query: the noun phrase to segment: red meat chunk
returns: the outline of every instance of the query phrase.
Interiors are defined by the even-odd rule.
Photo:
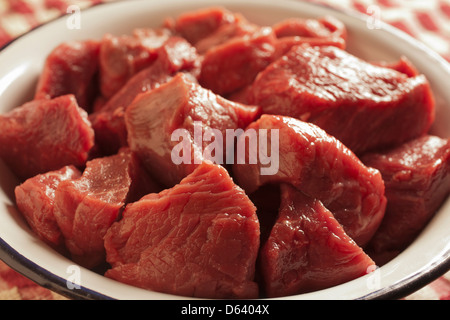
[[[199,71],[200,63],[199,58],[194,48],[182,38],[174,37],[170,37],[158,50],[158,58],[154,64],[138,73],[126,82],[122,88],[110,99],[101,107],[99,111],[115,112],[119,107],[125,109],[134,99],[140,93],[151,90],[170,79],[176,73],[185,71],[191,73],[194,79]]]
[[[276,50],[273,59],[274,61],[278,59],[286,54],[294,47],[299,45],[306,46],[334,46],[340,49],[345,49],[346,44],[344,39],[340,38],[307,38],[295,36],[291,37],[284,37],[276,40]]]
[[[376,64],[383,67],[390,68],[399,72],[403,73],[409,77],[414,77],[420,75],[419,71],[416,68],[409,59],[404,56],[401,56],[399,60],[393,63],[388,63],[384,61],[380,62],[374,64]]]
[[[298,45],[321,46],[335,46],[344,50],[346,47],[347,33],[346,26],[339,20],[330,16],[326,16],[318,19],[312,19],[290,18],[273,25],[272,27],[277,37],[275,60],[287,53],[293,46]]]
[[[115,154],[119,149],[128,145],[127,140],[127,133],[124,121],[124,108],[119,108],[113,112],[97,112],[90,115],[89,119],[95,132],[95,138],[96,146],[100,155],[106,156]]]
[[[66,180],[61,182],[55,192],[55,217],[65,239],[65,243],[74,261],[88,268],[92,268],[102,263],[105,257],[103,238],[107,230],[113,222],[117,220],[121,211],[126,203],[137,200],[147,193],[159,191],[160,189],[147,174],[136,155],[127,149],[123,149],[117,154],[109,157],[97,158],[87,162],[85,170],[79,179]]]
[[[28,179],[24,182],[15,188],[15,195],[17,207],[28,223],[31,228],[39,238],[61,253],[65,251],[64,239],[54,215],[54,210],[55,192],[61,181],[76,179],[81,176],[81,172],[76,168],[72,166],[66,166],[61,169],[38,175]]]
[[[127,130],[125,125],[124,116],[125,110],[131,103],[137,95],[143,92],[151,90],[168,81],[172,76],[162,69],[159,64],[155,63],[156,64],[140,72],[130,79],[125,86],[104,105],[102,109],[91,114],[89,118],[95,131],[95,137],[96,143],[100,150],[105,155],[111,155],[116,153],[120,148],[128,146],[127,137]]]
[[[334,46],[311,47],[307,46],[295,46],[284,56],[274,62],[259,75],[248,92],[248,100],[250,104],[260,105],[264,113],[290,116],[305,121],[314,123],[338,139],[358,155],[371,150],[395,146],[426,133],[434,120],[434,99],[427,79],[422,75],[411,77],[392,69],[368,63]]]
[[[50,99],[64,95],[73,94],[77,101],[79,106],[90,112],[94,99],[98,92],[96,83],[99,66],[99,57],[100,45],[98,41],[92,40],[86,41],[74,41],[60,44],[50,53],[45,62],[44,68],[38,81],[35,95],[35,99]]]
[[[240,128],[244,128],[259,115],[259,108],[231,102],[191,81],[184,74],[179,74],[168,82],[153,90],[138,96],[127,109],[125,115],[125,120],[128,133],[128,141],[130,148],[139,155],[149,171],[153,175],[165,186],[170,187],[179,182],[190,173],[204,160],[205,151],[215,140],[219,145],[215,152],[225,151],[222,155],[218,153],[213,158],[206,158],[220,164],[225,163],[226,149],[226,129],[233,130]],[[200,124],[197,128],[200,132],[196,135],[195,122]],[[206,138],[207,131],[211,135],[210,140]],[[178,159],[174,162],[173,151]],[[219,142],[219,138],[223,138],[223,145]],[[212,130],[219,130],[220,136],[216,133]]]
[[[289,183],[312,198],[320,200],[334,215],[343,226],[346,232],[358,245],[363,246],[369,241],[378,227],[384,215],[386,200],[384,193],[384,183],[378,170],[367,167],[346,147],[338,140],[313,124],[289,117],[270,115],[262,115],[258,120],[247,127],[246,132],[238,138],[238,148],[245,151],[245,161],[238,161],[243,157],[238,155],[238,159],[233,166],[233,175],[237,182],[249,195],[265,184]],[[245,141],[248,136],[247,132],[254,132],[259,140],[263,130],[269,130],[268,135],[278,134],[278,141],[274,141],[277,145],[273,147],[272,138],[259,142],[258,150],[267,143],[267,149],[279,155],[279,160],[273,159],[273,163],[278,162],[278,170],[264,175],[261,169],[267,167],[261,160],[261,153],[253,164],[250,160],[253,151]],[[245,149],[240,147],[245,143]]]
[[[135,29],[132,35],[115,36],[111,34],[107,34],[101,39],[99,60],[100,62],[100,89],[102,96],[108,99],[121,89],[128,79],[141,70],[151,65],[157,59],[157,49],[170,37],[171,33],[168,29]]]
[[[231,12],[221,7],[213,7],[209,8],[191,11],[182,14],[175,19],[167,19],[164,25],[187,40],[193,45],[217,31],[221,26],[234,23],[235,21],[235,15]]]
[[[379,153],[366,154],[362,159],[366,165],[376,168],[380,171],[385,182],[386,190],[387,204],[385,217],[378,230],[371,241],[370,245],[376,254],[390,253],[395,254],[406,248],[415,238],[446,199],[450,192],[450,140],[430,135],[425,136],[412,140],[399,147]]]
[[[121,221],[114,223],[105,236],[105,244],[108,261],[113,267],[106,272],[106,276],[128,284],[151,290],[184,296],[191,296],[203,298],[258,298],[258,285],[254,282],[255,264],[259,247],[259,225],[254,206],[241,188],[234,184],[228,173],[222,166],[205,162],[177,185],[158,194],[150,194],[126,207]]]
[[[209,35],[196,42],[195,46],[199,54],[205,54],[209,50],[219,45],[223,44],[232,39],[236,37],[243,37],[259,31],[261,27],[257,25],[250,22],[241,15],[235,13],[233,23],[225,23],[220,26],[213,32]]]
[[[372,260],[345,232],[329,210],[318,200],[308,197],[288,184],[281,184],[281,204],[278,217],[267,242],[262,246],[260,257],[260,265],[262,270],[265,293],[268,297],[286,296],[324,289],[333,286],[358,278],[374,269],[375,264]]]
[[[28,102],[4,115],[0,115],[0,156],[20,179],[25,180],[38,174],[59,169],[66,165],[83,166],[88,158],[89,152],[94,144],[94,133],[87,118],[87,113],[79,107],[74,95],[65,95],[49,100],[45,99]]]
[[[266,68],[273,60],[276,49],[276,38],[271,28],[267,27],[262,27],[258,31],[239,37],[235,37],[224,43],[213,47],[204,54],[199,81],[202,86],[211,90],[217,94],[224,95],[237,91],[252,83],[258,73]]]
[[[199,63],[198,56],[194,48],[184,39],[177,37],[171,37],[157,50],[158,58],[152,65],[139,72],[129,79],[123,87],[104,104],[89,117],[96,134],[96,143],[105,155],[115,154],[120,148],[127,146],[127,132],[123,117],[126,109],[138,94],[149,91],[157,87],[171,79],[176,73],[181,72],[188,74],[191,78],[195,80],[199,72]]]
[[[275,33],[278,38],[291,37],[295,36],[305,38],[340,38],[346,40],[347,38],[347,32],[346,27],[343,22],[331,16],[325,16],[317,19],[309,18],[310,19],[294,18],[289,18],[273,25],[272,27]]]

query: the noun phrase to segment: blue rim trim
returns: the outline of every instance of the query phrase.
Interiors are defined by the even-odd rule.
[[[52,273],[26,258],[10,246],[0,237],[0,259],[10,267],[19,273],[41,286],[64,296],[71,299],[78,300],[114,300],[113,298],[82,286],[78,289],[69,289],[66,284],[66,279],[60,277]]]
[[[440,277],[450,270],[450,249],[439,259],[433,262],[432,266],[429,269],[418,272],[403,280],[393,285],[386,287],[362,297],[361,300],[396,300],[401,299],[419,290]]]
[[[41,286],[71,299],[80,300],[115,300],[115,299],[99,292],[81,286],[80,289],[69,289],[66,284],[66,280],[41,267],[25,257],[15,250],[0,237],[0,259],[13,269]],[[424,287],[450,270],[450,250],[432,264],[431,268],[417,273],[407,278],[396,284],[379,290],[356,299],[354,300],[396,300],[401,299],[411,294]],[[317,3],[309,3],[321,7],[351,16],[360,20],[364,17],[358,12],[333,7],[327,4]],[[0,53],[6,48],[17,40],[26,35],[45,25],[64,18],[67,14],[64,14],[35,27],[20,35],[4,45],[0,49]],[[84,11],[102,5],[112,5],[122,2],[121,1],[115,2],[104,2],[96,4],[82,10]],[[408,34],[404,36],[410,37]]]

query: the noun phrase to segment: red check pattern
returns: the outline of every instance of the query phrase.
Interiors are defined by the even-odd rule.
[[[373,18],[378,18],[400,29],[421,41],[450,61],[450,0],[315,0],[307,0],[314,2],[348,10],[356,10]],[[22,34],[39,25],[49,21],[66,13],[69,5],[76,5],[83,9],[104,2],[117,1],[119,0],[0,0],[0,48]],[[8,267],[4,262],[0,261],[0,300],[54,300],[64,299],[66,298],[40,286]],[[450,271],[448,273],[416,292],[405,298],[407,300],[450,300]]]
[[[308,1],[329,5],[338,8],[350,9],[355,10],[386,22],[398,28],[421,41],[435,51],[439,53],[450,62],[450,0],[345,0],[310,0]]]

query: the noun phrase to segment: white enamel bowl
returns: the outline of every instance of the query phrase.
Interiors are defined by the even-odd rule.
[[[410,59],[420,71],[428,77],[437,100],[437,114],[433,132],[443,137],[450,137],[450,91],[448,87],[450,80],[450,66],[438,55],[405,34],[384,24],[374,30],[365,17],[299,1],[279,0],[275,1],[265,0],[246,1],[226,0],[166,0],[162,1],[123,1],[99,5],[81,12],[80,19],[80,29],[73,29],[74,16],[65,16],[44,25],[15,40],[0,52],[0,113],[4,113],[30,99],[45,58],[50,51],[61,42],[73,39],[101,38],[106,32],[117,34],[128,33],[137,27],[158,27],[166,17],[175,16],[185,11],[217,5],[222,5],[236,12],[240,12],[253,22],[268,25],[289,17],[318,17],[331,14],[345,23],[349,31],[348,51],[368,60],[396,61],[403,55]],[[71,261],[59,255],[36,238],[14,206],[13,191],[17,182],[5,165],[0,161],[0,258],[13,268],[41,285],[71,298],[97,299],[181,299],[185,298],[140,289],[117,282],[83,268],[77,269]],[[447,201],[411,246],[390,262],[368,275],[338,286],[316,292],[288,297],[283,299],[394,299],[403,297],[424,286],[450,269],[450,201]],[[67,285],[67,280],[79,282],[80,288]]]

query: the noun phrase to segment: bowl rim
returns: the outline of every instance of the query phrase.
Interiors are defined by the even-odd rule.
[[[15,249],[2,238],[0,236],[0,258],[4,263],[17,272],[41,286],[64,296],[70,299],[103,300],[113,300],[117,299],[81,285],[79,289],[75,290],[67,288],[67,280],[42,267],[33,261],[27,258]],[[401,299],[413,293],[427,285],[441,276],[450,270],[450,249],[445,252],[426,269],[417,271],[416,273],[406,278],[402,279],[394,284],[355,298],[355,300],[394,300]],[[385,22],[381,22],[381,29],[413,45],[418,48],[422,48],[424,54],[426,54],[450,72],[450,64],[441,56],[413,37],[390,25]],[[334,7],[328,4],[317,2],[306,1],[302,4],[320,7],[343,14],[355,19],[362,20],[366,17],[364,14],[355,10],[338,7]],[[66,18],[66,14],[62,14],[39,25],[16,37],[7,43],[0,47],[0,54],[7,48],[14,44],[20,39],[28,36],[40,28]],[[133,0],[131,1],[123,1],[101,2],[82,9],[82,11],[90,10],[102,6],[109,6],[124,5],[123,2],[131,2],[144,2],[144,0]],[[288,3],[303,2],[297,0],[281,0],[282,3]],[[257,4],[258,0],[245,0],[249,3]],[[230,1],[234,4],[238,4],[238,1]],[[204,0],[202,3],[207,4]]]
[[[106,295],[81,285],[79,289],[74,290],[69,288],[68,290],[67,281],[61,277],[42,267],[24,256],[12,247],[1,238],[0,239],[0,259],[7,265],[15,271],[41,286],[61,295],[74,300],[114,300],[114,299]]]

